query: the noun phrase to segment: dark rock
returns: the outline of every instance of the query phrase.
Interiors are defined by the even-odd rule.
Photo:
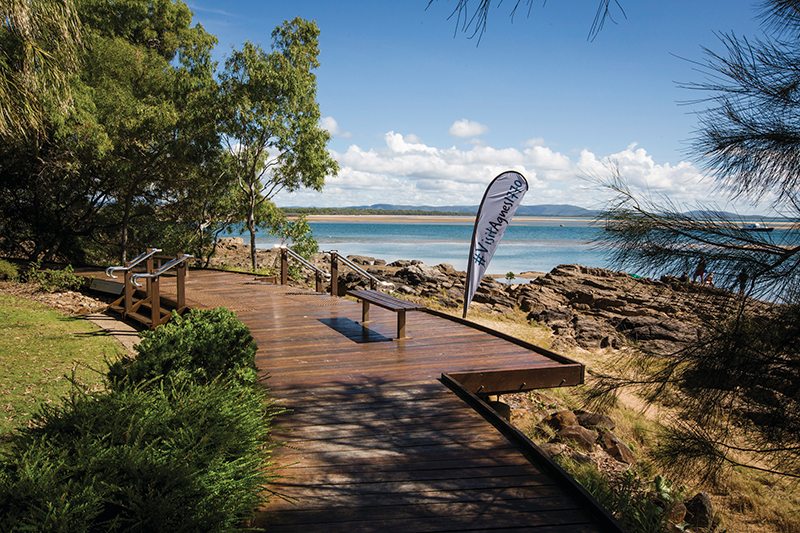
[[[425,265],[421,263],[418,263],[407,266],[395,273],[396,276],[406,280],[409,285],[416,285],[423,283],[433,282],[437,283],[448,280],[447,278],[439,269]]]
[[[627,444],[615,434],[610,431],[605,431],[600,438],[600,443],[603,448],[610,456],[619,461],[629,464],[634,464],[637,460],[636,456]]]
[[[347,255],[347,259],[354,263],[358,265],[372,265],[376,258],[357,255]]]
[[[684,522],[687,513],[687,509],[685,505],[681,502],[677,502],[671,506],[668,512],[668,520],[675,524],[680,524]]]
[[[580,410],[576,410],[574,413],[578,422],[580,425],[591,429],[601,427],[610,430],[615,429],[616,425],[615,421],[606,415]]]
[[[547,455],[552,458],[567,452],[569,448],[565,444],[559,443],[548,442],[541,445],[540,447],[543,452]]]
[[[591,464],[595,464],[595,461],[591,457],[587,455],[577,451],[573,451],[571,457],[576,463],[588,465]]]
[[[571,323],[574,316],[574,312],[571,308],[565,306],[546,309],[536,314],[531,318],[539,322],[551,326],[561,326],[563,327]]]
[[[575,336],[578,344],[585,348],[595,348],[600,347],[603,340],[615,331],[608,324],[580,315],[576,315],[572,322],[572,326],[575,332]]]
[[[555,440],[559,442],[564,442],[566,441],[573,442],[580,448],[587,452],[592,452],[595,450],[595,446],[597,439],[597,433],[593,431],[578,425],[575,425],[570,427],[566,427],[557,432]]]
[[[551,414],[544,419],[542,423],[551,427],[555,430],[558,431],[564,428],[578,425],[578,419],[572,411],[566,410],[562,410]]]
[[[403,294],[413,295],[417,292],[412,288],[406,285],[400,285],[396,287],[396,292]]]
[[[455,308],[459,307],[459,306],[458,302],[447,297],[438,297],[438,302],[442,305],[448,308]]]
[[[618,342],[616,337],[610,335],[600,340],[600,348],[618,348]]]
[[[625,317],[617,326],[617,330],[636,343],[654,345],[661,348],[668,349],[697,340],[698,331],[696,326],[667,318],[658,318],[650,316]]]
[[[713,525],[714,512],[712,503],[709,495],[705,492],[701,492],[684,502],[687,511],[686,516],[686,522],[698,528],[709,528]]]
[[[457,277],[459,274],[451,264],[444,264],[444,263],[436,266],[442,273],[449,277]]]

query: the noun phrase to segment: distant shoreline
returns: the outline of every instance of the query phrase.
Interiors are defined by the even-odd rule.
[[[456,216],[450,215],[371,215],[306,215],[308,222],[363,222],[386,223],[429,224],[459,224],[470,225],[474,224],[475,215]],[[588,217],[584,218],[576,217],[551,217],[529,216],[516,216],[511,223],[540,222],[565,223],[563,222],[587,223],[595,219]],[[288,217],[292,219],[297,217]]]
[[[475,215],[378,215],[374,214],[356,215],[349,214],[347,215],[306,215],[307,221],[312,222],[371,223],[415,224],[444,225],[474,225]],[[515,216],[512,221],[512,225],[521,225],[542,223],[581,224],[591,225],[596,219],[592,217],[571,217],[529,216]],[[796,225],[795,221],[773,220],[764,220],[765,225],[779,229],[786,229]],[[289,220],[295,220],[297,216],[288,216]]]

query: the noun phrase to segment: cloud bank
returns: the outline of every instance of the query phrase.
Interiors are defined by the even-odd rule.
[[[323,192],[301,191],[280,194],[275,201],[280,206],[340,207],[384,203],[403,205],[475,205],[479,203],[486,187],[493,178],[507,170],[519,171],[528,179],[530,190],[522,205],[555,204],[570,204],[592,209],[601,208],[612,196],[609,190],[597,184],[611,177],[610,166],[615,165],[633,190],[641,196],[669,198],[676,205],[695,208],[699,202],[708,202],[714,198],[711,193],[712,183],[702,178],[697,168],[690,162],[659,163],[635,142],[614,154],[596,154],[586,149],[572,152],[568,155],[548,147],[541,137],[520,141],[518,147],[497,148],[483,145],[473,145],[470,149],[436,147],[425,144],[416,136],[390,131],[384,134],[382,146],[365,149],[354,143],[343,152],[330,151],[341,167],[338,176],[327,178]],[[471,136],[485,126],[463,119],[452,126],[466,136]]]

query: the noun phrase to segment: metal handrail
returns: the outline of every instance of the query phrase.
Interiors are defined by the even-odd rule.
[[[142,253],[134,259],[126,266],[112,267],[108,267],[105,272],[106,276],[117,280],[117,276],[114,275],[114,272],[119,271],[128,271],[138,264],[147,259],[156,253],[157,253],[163,250],[159,249],[151,249],[153,250],[146,251]]]
[[[370,274],[348,259],[346,257],[339,255],[337,250],[333,250],[322,253],[329,253],[327,254],[335,253],[337,254],[337,258],[343,262],[352,269],[362,276],[384,287],[391,287],[393,291],[395,287],[394,283],[388,282],[383,281],[374,276]]]
[[[148,273],[134,274],[131,279],[131,283],[137,287],[141,287],[141,285],[135,281],[139,278],[157,278],[165,272],[178,264],[183,261],[194,257],[191,255],[186,255],[178,257],[171,260],[160,268],[152,273]]]
[[[328,273],[314,265],[298,254],[285,245],[277,244],[273,246],[276,249],[284,250],[292,257],[297,260],[306,267],[311,269],[317,273],[324,275],[326,278],[330,278],[331,274]]]

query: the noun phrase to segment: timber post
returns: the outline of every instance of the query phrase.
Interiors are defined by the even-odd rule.
[[[330,252],[331,256],[331,296],[338,297],[338,277],[338,251],[334,250]]]
[[[176,281],[177,305],[180,313],[186,306],[186,302],[185,279],[186,281],[188,267],[186,259],[177,265],[176,272]],[[177,257],[182,258],[186,255],[180,252]]]
[[[281,285],[288,285],[288,252],[286,248],[282,246],[281,251]]]

